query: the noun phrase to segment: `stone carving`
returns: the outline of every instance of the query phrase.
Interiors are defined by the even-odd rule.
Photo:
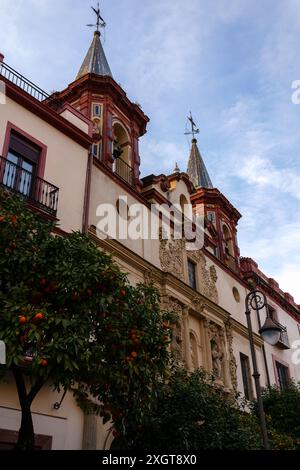
[[[224,382],[225,378],[225,365],[224,361],[225,355],[225,336],[224,329],[220,326],[213,322],[209,320],[205,320],[204,325],[207,331],[208,337],[210,342],[211,352],[212,368],[216,375],[217,380]]]
[[[155,279],[155,271],[153,269],[149,269],[144,272],[144,280],[145,284],[149,284],[154,283]]]
[[[199,270],[199,274],[200,282],[199,289],[200,293],[212,300],[213,302],[218,303],[218,293],[216,285],[217,279],[217,274],[215,266],[210,266],[208,270],[207,263],[205,257],[201,251],[196,251],[194,252],[189,252],[189,257],[196,262]]]
[[[220,348],[218,344],[215,340],[212,340],[211,343],[212,366],[212,368],[215,373],[218,380],[222,380],[223,378],[223,361],[224,355]]]
[[[182,364],[183,362],[184,353],[183,340],[182,325],[181,321],[178,320],[176,323],[172,333],[172,343],[171,345],[172,351],[176,360],[176,362]]]
[[[202,313],[205,307],[205,303],[202,298],[198,295],[196,295],[192,300],[192,302],[196,311]]]
[[[183,307],[181,303],[175,299],[165,296],[164,301],[164,308],[169,311],[173,313],[177,316],[176,323],[173,328],[172,335],[172,339],[171,348],[175,358],[178,363],[182,364],[184,356],[184,347],[183,324],[182,317],[183,311]]]
[[[237,365],[235,357],[233,351],[233,341],[232,322],[230,318],[226,321],[225,325],[226,337],[227,337],[229,353],[229,367],[231,382],[233,388],[236,392],[238,386],[237,381]]]
[[[160,257],[161,267],[163,271],[166,271],[171,273],[175,276],[184,281],[183,256],[185,248],[185,243],[184,239],[173,239],[175,238],[167,239],[163,238],[162,230],[160,230]]]

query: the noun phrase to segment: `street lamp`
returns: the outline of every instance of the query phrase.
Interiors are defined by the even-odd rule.
[[[261,431],[264,447],[267,451],[270,449],[267,430],[260,385],[260,375],[258,371],[256,355],[254,343],[253,333],[251,319],[251,310],[255,310],[259,315],[259,311],[266,307],[267,315],[265,323],[259,331],[264,341],[265,341],[274,346],[279,340],[281,331],[280,327],[274,323],[269,314],[266,297],[261,291],[253,290],[246,296],[245,303],[246,310],[245,312],[247,320],[249,338],[253,367],[253,376],[255,383]]]

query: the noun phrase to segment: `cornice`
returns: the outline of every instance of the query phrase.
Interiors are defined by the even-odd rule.
[[[245,338],[249,341],[249,335],[248,330],[246,326],[242,324],[232,317],[230,319],[231,321],[233,330],[237,333]],[[256,334],[258,333],[253,332],[253,336],[255,345],[261,347],[264,345],[264,342],[260,335]]]
[[[115,256],[125,263],[132,266],[135,269],[145,274],[151,270],[153,280],[161,285],[165,289],[169,287],[183,296],[192,304],[187,306],[196,310],[191,306],[196,298],[203,302],[208,310],[224,320],[224,321],[231,317],[229,312],[213,302],[202,294],[195,290],[172,274],[163,271],[127,248],[118,241],[111,239],[101,239],[97,237],[95,228],[90,226],[89,234],[91,238],[95,243],[113,256]]]
[[[136,104],[131,102],[122,88],[116,83],[114,79],[108,76],[103,77],[93,74],[88,74],[69,84],[68,87],[60,92],[55,93],[55,98],[62,100],[76,99],[85,91],[101,95],[109,96],[117,103],[119,108],[132,120],[137,123],[140,130],[140,137],[146,133],[146,126],[149,121],[149,117],[145,115],[141,108]]]
[[[191,196],[191,202],[196,205],[197,204],[213,204],[217,205],[223,209],[225,213],[229,216],[230,219],[234,220],[236,224],[242,216],[241,214],[229,201],[219,190],[215,188],[214,189],[198,188]]]

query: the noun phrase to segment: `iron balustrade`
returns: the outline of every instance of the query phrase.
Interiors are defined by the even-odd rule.
[[[1,76],[21,89],[40,102],[44,102],[55,109],[56,109],[60,106],[60,102],[55,98],[54,98],[32,82],[11,67],[7,64],[3,62],[0,62],[0,78]]]
[[[53,185],[39,177],[36,176],[32,173],[2,157],[0,157],[0,185],[20,195],[35,206],[43,210],[53,216],[56,216],[57,210],[59,188]]]
[[[125,161],[120,158],[119,158],[114,161],[113,168],[114,173],[115,173],[123,180],[127,183],[132,186],[134,180],[133,175],[133,171],[132,167],[128,165]]]

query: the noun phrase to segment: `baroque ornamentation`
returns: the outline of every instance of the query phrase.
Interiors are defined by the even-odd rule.
[[[183,311],[183,307],[181,303],[175,299],[168,297],[164,298],[164,307],[169,311],[173,313],[177,316],[176,323],[173,328],[172,335],[172,342],[171,347],[176,360],[178,363],[183,364],[184,352],[184,346],[183,323],[182,319]]]
[[[232,323],[231,319],[228,319],[225,324],[226,335],[228,343],[229,355],[229,366],[231,381],[232,386],[235,391],[236,391],[238,386],[237,379],[237,365],[233,350],[233,340]]]
[[[161,230],[160,232],[160,257],[161,267],[163,271],[166,271],[171,273],[180,279],[184,280],[183,258],[183,254],[185,249],[185,243],[184,239],[173,239],[175,238],[167,239],[163,238]]]
[[[205,307],[205,303],[201,297],[197,295],[192,299],[192,302],[194,306],[195,310],[196,310],[201,313],[202,313]]]
[[[155,271],[153,269],[149,269],[144,272],[144,280],[145,284],[149,284],[154,283],[155,279]]]
[[[210,342],[211,352],[212,368],[216,375],[217,380],[224,381],[225,377],[225,368],[226,366],[224,362],[225,356],[225,346],[224,342],[225,336],[223,328],[215,323],[209,320],[205,320],[204,325],[207,330],[208,336]]]
[[[217,279],[218,279],[216,269],[213,265],[207,268],[207,263],[205,257],[201,251],[196,251],[194,252],[189,252],[189,257],[194,260],[197,264],[199,268],[199,272],[200,282],[199,289],[200,293],[213,301],[213,302],[218,303],[218,293],[216,285]]]

